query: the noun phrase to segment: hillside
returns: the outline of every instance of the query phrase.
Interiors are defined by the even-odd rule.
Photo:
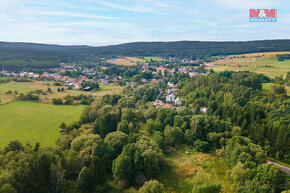
[[[24,43],[0,42],[0,69],[9,69],[16,66],[20,69],[21,68],[48,68],[57,66],[61,62],[73,62],[84,61],[89,62],[91,61],[96,62],[97,57],[110,57],[115,55],[136,56],[159,56],[164,57],[173,56],[204,57],[217,55],[240,54],[245,53],[262,52],[285,51],[290,51],[290,40],[262,40],[260,41],[228,42],[183,41],[173,42],[139,42],[116,45],[96,47],[84,46],[66,46],[42,44]]]
[[[236,55],[228,56],[231,58],[222,59],[218,59],[217,61],[209,63],[210,64],[214,64],[214,66],[212,67],[208,67],[216,71],[223,71],[227,70],[232,71],[247,71],[254,72],[259,74],[263,74],[271,78],[280,77],[280,76],[285,78],[288,71],[290,71],[290,60],[278,61],[276,55],[283,52],[268,52],[270,53],[255,53],[240,55]]]

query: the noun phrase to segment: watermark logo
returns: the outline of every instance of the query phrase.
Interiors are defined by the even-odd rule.
[[[277,22],[277,9],[250,9],[249,12],[249,21],[252,22]]]

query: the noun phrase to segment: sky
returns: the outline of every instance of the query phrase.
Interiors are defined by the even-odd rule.
[[[275,39],[290,39],[290,0],[0,0],[0,41],[19,42],[27,42],[57,44],[68,45],[88,45],[97,46],[110,45],[130,42],[149,41],[178,41],[182,40],[205,41],[237,41],[252,40]],[[249,22],[249,9],[277,9],[278,15],[277,22],[268,23],[264,22]]]

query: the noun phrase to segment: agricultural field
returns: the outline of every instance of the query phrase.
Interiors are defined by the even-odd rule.
[[[15,91],[15,89],[19,93],[24,93],[35,90],[39,89],[45,91],[47,91],[49,87],[53,93],[49,93],[46,95],[40,95],[40,101],[46,103],[51,103],[53,98],[63,98],[68,95],[74,96],[82,94],[87,95],[102,96],[108,94],[116,94],[121,92],[123,87],[111,84],[103,84],[105,85],[100,84],[100,90],[95,92],[86,92],[78,90],[67,90],[67,87],[63,86],[54,86],[52,82],[38,81],[34,81],[32,82],[11,82],[3,84],[0,84],[0,96],[1,104],[7,103],[12,101],[16,98],[14,93],[11,94],[6,94],[4,93],[10,90]],[[65,92],[57,92],[58,87],[59,88],[65,88]]]
[[[59,136],[59,125],[63,122],[68,124],[78,120],[83,110],[87,106],[83,105],[62,105],[60,106],[56,105],[33,102],[25,101],[18,101],[4,105],[0,105],[0,147],[2,148],[6,145],[12,140],[19,140],[24,144],[29,143],[33,146],[38,141],[42,147],[54,146],[55,142]]]
[[[271,89],[271,86],[275,83],[263,83],[263,91],[267,93],[270,93]],[[288,96],[290,96],[290,86],[285,86],[286,91]]]
[[[261,53],[243,54],[247,57],[243,58],[221,59],[220,59],[215,62],[216,66],[212,67],[208,67],[216,71],[223,71],[227,70],[234,71],[249,71],[257,73],[263,74],[271,78],[275,78],[276,77],[281,76],[285,77],[288,71],[290,71],[290,60],[281,61],[277,61],[276,54],[281,54],[282,52],[273,52],[271,53]],[[230,65],[239,65],[237,66],[228,66]],[[243,55],[238,55],[241,56]],[[255,57],[258,56],[260,57]]]
[[[278,54],[290,54],[290,52],[263,52],[259,53],[252,53],[237,55],[229,55],[233,57],[236,56],[242,56],[249,57],[264,56],[276,56]]]
[[[164,184],[165,190],[166,193],[176,192],[185,193],[192,192],[192,188],[196,185],[201,185],[208,182],[213,183],[221,183],[222,187],[222,193],[228,193],[233,192],[231,185],[225,179],[227,169],[228,169],[223,158],[219,158],[219,157],[208,154],[197,152],[184,147],[179,146],[176,151],[172,151],[166,158],[166,163],[158,180],[159,181]],[[189,151],[188,155],[184,152]]]
[[[123,57],[125,58],[111,59],[106,61],[109,63],[110,63],[118,65],[130,66],[137,65],[139,63],[146,62],[146,60],[134,57]]]
[[[150,61],[151,61],[151,59],[154,61],[166,61],[166,59],[158,57],[144,57],[145,60]]]

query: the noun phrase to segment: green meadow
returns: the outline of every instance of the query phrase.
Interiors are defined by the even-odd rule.
[[[162,169],[161,174],[156,178],[164,185],[165,189],[164,192],[167,193],[177,192],[184,193],[192,192],[193,186],[201,185],[210,182],[220,183],[222,186],[222,193],[228,193],[233,192],[231,185],[225,178],[226,172],[228,168],[223,158],[208,154],[195,151],[186,146],[180,145],[173,151],[168,154],[165,159],[165,163]],[[185,154],[187,150],[190,154]]]
[[[263,85],[263,91],[267,93],[270,93],[272,85],[274,85],[274,83],[263,83],[262,87]],[[286,91],[288,96],[290,96],[290,87],[289,86],[285,86]]]
[[[34,90],[36,90],[30,87],[21,86],[17,85],[14,85],[10,83],[3,83],[5,84],[0,84],[0,94],[7,93],[5,92],[10,91],[15,92],[13,91],[18,91],[18,93],[24,93],[29,92]]]
[[[12,140],[18,140],[25,144],[29,142],[32,146],[38,141],[42,147],[54,146],[55,142],[59,136],[59,125],[63,122],[67,123],[71,123],[78,120],[82,112],[86,105],[74,105],[68,106],[62,105],[60,106],[49,104],[25,101],[18,101],[4,105],[0,105],[0,147],[4,147]]]
[[[253,58],[243,58],[225,59],[217,61],[218,65],[212,68],[216,71],[223,71],[227,70],[232,71],[249,71],[257,73],[263,74],[271,78],[281,76],[285,77],[288,71],[290,71],[290,60],[278,61],[276,57],[277,56],[261,56],[263,57]],[[238,64],[242,66],[240,67],[234,67],[228,66],[231,64]]]

